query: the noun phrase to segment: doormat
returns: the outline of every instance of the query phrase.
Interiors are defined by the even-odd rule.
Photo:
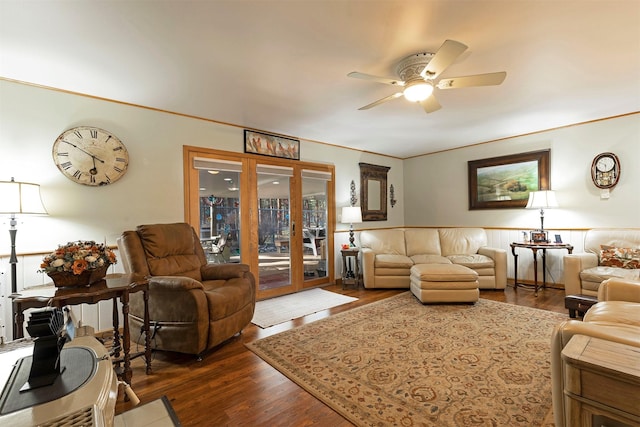
[[[316,288],[309,290],[257,302],[252,322],[261,328],[265,328],[334,307],[355,301],[359,299]]]

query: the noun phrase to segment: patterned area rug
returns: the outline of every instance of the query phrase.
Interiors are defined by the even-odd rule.
[[[285,375],[353,423],[359,426],[553,426],[550,369],[550,339],[553,326],[567,318],[561,314],[481,299],[474,305],[423,305],[408,292],[246,344],[250,349]]]

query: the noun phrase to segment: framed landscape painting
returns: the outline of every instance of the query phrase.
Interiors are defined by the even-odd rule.
[[[469,200],[469,210],[484,209],[517,208],[526,206],[530,191],[549,190],[549,172],[550,150],[543,150],[533,152],[476,160],[468,162]]]
[[[249,130],[244,130],[244,149],[245,153],[251,153],[274,157],[298,160],[300,159],[300,141],[298,140],[275,135],[267,134]]]

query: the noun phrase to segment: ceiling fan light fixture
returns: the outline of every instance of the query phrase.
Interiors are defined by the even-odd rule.
[[[406,99],[411,102],[419,102],[423,101],[429,97],[433,92],[433,85],[428,82],[424,81],[418,81],[414,83],[409,83],[404,90],[403,94]]]

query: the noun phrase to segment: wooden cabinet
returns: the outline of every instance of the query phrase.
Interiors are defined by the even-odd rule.
[[[579,427],[601,427],[640,426],[640,349],[638,348],[601,339],[580,335],[574,335],[562,352],[564,380],[565,425]]]

